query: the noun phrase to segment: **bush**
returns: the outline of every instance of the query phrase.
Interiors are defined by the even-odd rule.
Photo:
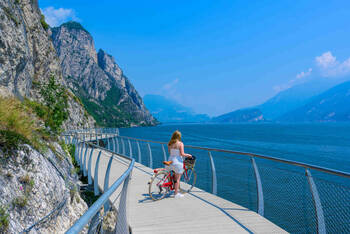
[[[60,133],[61,129],[60,128],[64,121],[68,119],[68,114],[67,110],[68,106],[68,97],[66,93],[66,89],[64,87],[57,83],[53,75],[52,75],[49,80],[48,84],[42,86],[40,92],[44,100],[45,105],[47,109],[47,113],[45,121],[45,125],[51,129],[56,134]]]
[[[46,23],[45,19],[45,16],[42,14],[41,15],[40,21],[42,26],[46,31],[48,29],[49,27],[50,26]]]
[[[0,233],[6,233],[7,228],[8,230],[9,222],[9,214],[7,212],[6,206],[5,208],[4,206],[0,205]]]
[[[25,99],[24,102],[24,104],[35,112],[38,117],[44,120],[47,118],[48,112],[48,108],[42,104],[35,101],[29,100],[30,99]]]

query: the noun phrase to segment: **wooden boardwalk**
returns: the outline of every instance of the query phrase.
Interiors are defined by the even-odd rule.
[[[148,182],[153,172],[153,170],[136,162],[130,182],[128,191],[127,212],[128,221],[134,234],[141,234],[150,233],[154,234],[179,233],[270,233],[286,233],[284,230],[258,214],[243,207],[194,187],[191,193],[185,194],[184,198],[176,199],[171,196],[159,201],[152,201],[148,194]],[[112,185],[115,180],[128,168],[129,161],[118,157],[112,163],[109,185]],[[98,181],[100,188],[103,188],[105,172],[108,164],[109,156],[102,151],[100,161]],[[92,172],[94,172],[98,151],[95,149],[92,159]],[[112,203],[116,199],[122,186],[121,186],[111,198]]]

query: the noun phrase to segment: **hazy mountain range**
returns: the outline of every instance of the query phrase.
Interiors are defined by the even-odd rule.
[[[296,109],[285,114],[278,119],[279,121],[300,122],[309,122],[316,121],[320,122],[327,121],[350,121],[350,81],[347,81],[336,86],[326,91],[319,95],[315,96],[310,99],[308,103]]]
[[[262,122],[266,121],[281,122],[313,122],[336,121],[350,121],[350,81],[343,81],[347,79],[325,79],[314,80],[294,86],[290,88],[280,92],[262,104],[249,108],[245,108],[237,110],[218,116],[211,118],[207,115],[203,115],[194,114],[191,108],[186,107],[164,97],[157,95],[145,95],[144,100],[147,107],[154,116],[162,122],[215,122],[224,123],[247,122]]]
[[[276,95],[262,104],[251,108],[246,108],[238,110],[213,118],[213,121],[218,122],[257,122],[266,121],[289,122],[313,122],[336,121],[350,121],[350,110],[349,106],[350,100],[350,85],[348,81],[338,84],[342,80],[324,80],[313,80],[303,84],[297,85],[286,90],[280,92]],[[254,118],[247,118],[248,115]],[[242,114],[241,118],[238,117]]]
[[[161,122],[165,123],[188,122],[206,122],[210,120],[209,116],[205,114],[197,114],[190,108],[182,105],[173,100],[167,98],[160,95],[146,95],[142,98],[145,104],[148,109],[155,118]]]

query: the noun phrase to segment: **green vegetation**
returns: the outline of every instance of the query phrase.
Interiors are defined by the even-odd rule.
[[[7,228],[8,230],[9,222],[9,215],[6,207],[1,205],[0,206],[0,233],[6,233]]]
[[[112,86],[110,90],[107,92],[106,97],[100,104],[95,103],[94,101],[90,101],[87,94],[81,89],[75,95],[79,96],[87,111],[95,120],[99,126],[108,127],[125,127],[129,126],[131,122],[136,122],[132,115],[128,113],[123,110],[128,108],[127,106],[119,107],[115,104],[117,104],[121,97],[120,91],[116,86]]]
[[[14,151],[19,149],[19,144],[30,144],[35,148],[39,150],[45,149],[45,146],[40,140],[41,137],[40,128],[36,122],[36,120],[30,109],[21,103],[18,99],[14,98],[6,98],[0,97],[0,147],[4,153],[5,158],[1,158],[2,160],[7,158],[11,156]]]
[[[69,29],[71,29],[82,30],[89,34],[89,32],[79,23],[74,21],[71,21],[64,23],[60,26],[63,27],[65,27]]]
[[[19,196],[15,198],[14,198],[12,202],[15,207],[17,207],[22,208],[26,206],[28,202],[28,200],[27,196],[23,195],[22,195],[20,196]]]
[[[61,130],[61,126],[68,117],[68,110],[67,112],[68,104],[68,97],[66,93],[66,89],[62,86],[56,82],[55,77],[52,75],[49,80],[49,84],[43,85],[40,92],[44,99],[44,101],[47,111],[45,118],[45,125],[51,129],[54,133],[58,134]]]
[[[19,144],[28,144],[30,143],[26,138],[19,134],[15,132],[4,130],[0,130],[0,147],[4,154],[4,157],[6,158],[1,158],[1,161],[5,159],[6,159],[12,155],[12,152],[19,149]]]
[[[42,14],[41,15],[40,21],[42,26],[46,31],[48,29],[49,27],[50,26],[46,23],[45,19],[45,16]]]
[[[56,82],[55,77],[52,75],[49,80],[49,84],[43,85],[37,84],[40,88],[40,92],[44,99],[44,104],[34,101],[27,99],[24,100],[24,105],[29,108],[35,112],[37,116],[45,122],[45,126],[50,128],[51,131],[55,134],[61,133],[61,128],[60,128],[63,123],[68,117],[68,110],[67,112],[68,104],[68,97],[66,89],[62,86]],[[41,130],[42,134],[47,137],[50,135],[48,131]]]

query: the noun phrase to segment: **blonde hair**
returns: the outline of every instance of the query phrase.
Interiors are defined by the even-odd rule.
[[[175,141],[181,141],[181,132],[177,130],[174,132],[173,133],[169,142],[168,141],[168,145],[169,147],[175,143],[177,142]]]

